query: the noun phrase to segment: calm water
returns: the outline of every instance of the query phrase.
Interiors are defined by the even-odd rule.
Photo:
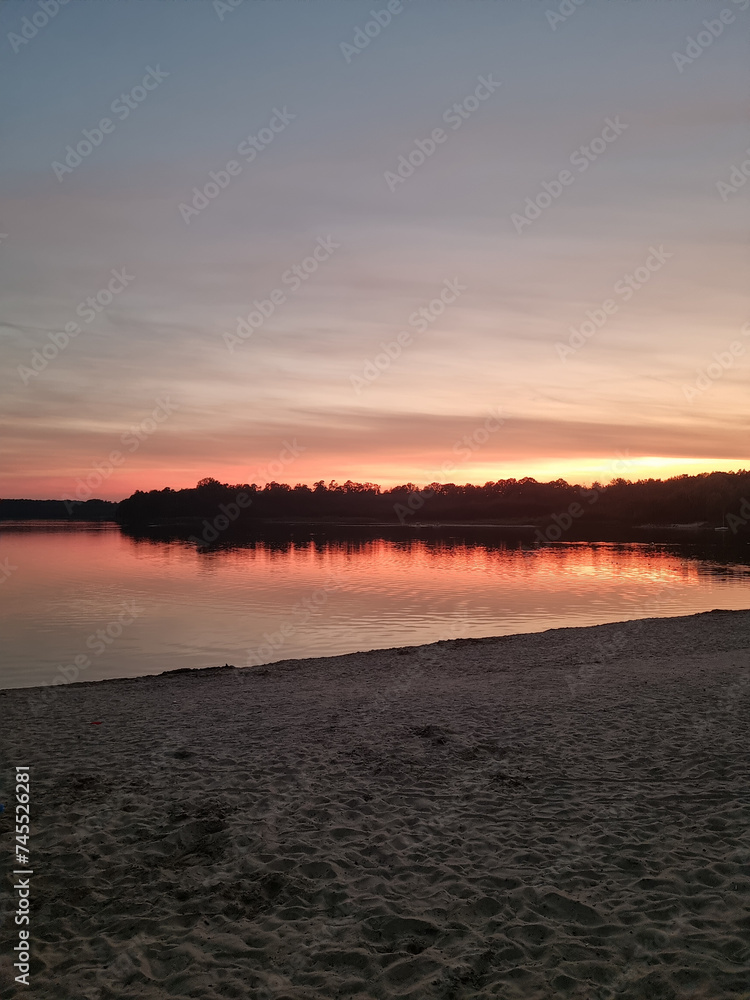
[[[720,608],[750,608],[750,567],[732,560],[719,543],[698,559],[686,546],[587,542],[538,547],[517,540],[484,544],[459,537],[427,540],[374,538],[344,541],[257,542],[203,553],[186,541],[134,540],[112,526],[28,526],[0,530],[0,566],[6,558],[15,569],[0,585],[0,627],[3,637],[0,688],[50,683],[62,668],[80,663],[79,680],[157,673],[174,668],[250,664],[463,637],[477,637],[658,616],[673,616]]]

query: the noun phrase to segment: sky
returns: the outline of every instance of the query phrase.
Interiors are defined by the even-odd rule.
[[[45,0],[5,0],[0,9],[0,496],[119,499],[138,489],[191,486],[204,475],[226,482],[475,482],[525,476],[585,483],[747,467],[750,304],[747,287],[750,153],[750,0],[365,0]]]

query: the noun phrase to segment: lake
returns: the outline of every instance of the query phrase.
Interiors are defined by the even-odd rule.
[[[490,636],[650,617],[683,615],[717,608],[738,609],[750,607],[750,545],[735,549],[725,535],[700,546],[674,543],[577,542],[538,546],[527,539],[465,531],[394,534],[352,529],[349,536],[311,529],[233,542],[215,550],[198,550],[192,542],[173,537],[130,537],[111,524],[32,523],[0,527],[0,564],[8,568],[0,586],[3,645],[0,688],[50,684],[56,676],[82,680],[154,674],[175,668],[258,664],[289,658],[339,654],[360,650],[427,643],[441,639]]]

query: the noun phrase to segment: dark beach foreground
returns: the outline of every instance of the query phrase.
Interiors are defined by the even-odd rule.
[[[46,704],[37,688],[0,692],[3,812],[0,817],[4,878],[0,999],[24,995],[14,964],[19,935],[12,849],[16,766],[30,767],[30,996],[44,998],[198,998],[414,1000],[547,1000],[551,998],[682,1000],[750,996],[750,767],[748,761],[750,690],[750,611],[716,613],[378,651],[239,670],[180,671],[153,677],[61,686]]]

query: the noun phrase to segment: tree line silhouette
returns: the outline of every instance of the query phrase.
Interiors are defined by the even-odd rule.
[[[521,525],[563,524],[570,520],[590,523],[607,523],[621,526],[695,524],[718,527],[725,523],[735,533],[750,525],[750,470],[675,476],[666,480],[648,479],[631,482],[618,478],[607,484],[594,483],[590,488],[560,480],[542,483],[532,478],[498,480],[483,485],[434,483],[420,488],[410,482],[385,489],[373,483],[322,481],[312,484],[223,484],[212,478],[204,478],[193,488],[137,491],[117,506],[117,520],[126,525],[197,521],[240,523],[312,520],[399,524],[457,522]]]
[[[224,484],[207,477],[192,488],[139,491],[119,503],[95,499],[83,503],[58,500],[0,499],[0,520],[56,519],[65,520],[115,520],[124,525],[172,524],[219,520],[219,531],[226,523],[253,524],[314,521],[397,525],[455,523],[478,524],[539,525],[600,524],[622,526],[696,524],[712,527],[726,526],[733,534],[750,534],[750,471],[742,470],[630,482],[620,478],[586,487],[559,480],[543,483],[529,477],[476,484],[433,483],[423,488],[409,482],[386,489],[370,482],[317,482],[313,484]]]
[[[118,503],[116,502],[94,499],[86,501],[43,500],[27,499],[0,499],[0,521],[17,520],[53,520],[98,521],[116,520]]]

